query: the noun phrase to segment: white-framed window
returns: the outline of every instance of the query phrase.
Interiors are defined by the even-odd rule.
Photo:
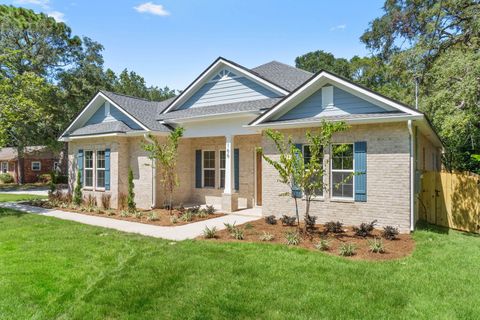
[[[1,162],[1,172],[3,173],[7,173],[8,171],[8,162]]]
[[[225,150],[221,150],[219,153],[220,157],[220,169],[219,167],[220,173],[220,188],[224,188],[225,186],[225,180],[226,156],[226,152]]]
[[[94,174],[94,152],[91,150],[86,150],[84,154],[84,187],[91,188],[93,188]]]
[[[304,163],[306,164],[310,162],[311,157],[310,146],[308,145],[303,145],[302,148]],[[323,188],[319,188],[319,189],[315,191],[315,196],[319,197],[323,197]],[[323,168],[323,158],[324,160],[323,153],[323,149],[321,152],[321,157],[319,160],[319,162],[322,166]],[[323,179],[323,176],[321,175],[319,176],[314,178],[319,179]]]
[[[105,188],[105,150],[98,150],[96,153],[96,188],[103,189]]]
[[[215,188],[215,151],[204,150],[203,153],[203,159],[202,163],[203,167],[203,187],[206,187]]]
[[[59,162],[54,162],[53,165],[53,170],[54,172],[58,172],[59,170]]]
[[[39,161],[32,161],[31,163],[31,167],[32,171],[40,171],[41,169],[41,162]]]
[[[331,197],[334,199],[354,199],[354,181],[353,177],[354,169],[354,145],[349,143],[345,144],[332,144],[331,175]]]

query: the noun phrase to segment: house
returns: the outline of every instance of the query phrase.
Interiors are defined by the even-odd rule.
[[[37,182],[41,174],[47,174],[53,171],[59,170],[59,155],[54,153],[45,146],[30,146],[25,148],[24,155],[23,166],[24,178],[26,183],[30,183]],[[10,147],[0,148],[0,173],[9,173],[13,178],[15,183],[18,183],[19,179],[19,165],[17,149]]]
[[[69,182],[72,190],[79,169],[84,194],[93,194],[98,197],[104,193],[111,193],[112,206],[117,206],[121,194],[127,194],[127,171],[133,169],[137,207],[146,208],[162,206],[164,196],[159,175],[141,146],[150,133],[163,140],[176,125],[186,129],[179,145],[178,173],[180,184],[175,194],[175,202],[186,204],[213,204],[221,207],[224,212],[232,212],[244,208],[260,207],[263,215],[293,215],[295,211],[292,198],[279,196],[289,188],[278,182],[277,172],[265,162],[257,151],[259,146],[271,157],[279,157],[272,143],[261,133],[269,127],[289,134],[304,152],[308,152],[305,139],[305,130],[314,130],[322,119],[333,121],[344,121],[351,126],[348,131],[336,134],[332,144],[346,144],[346,151],[334,159],[330,159],[331,150],[324,150],[324,165],[328,165],[328,173],[323,178],[329,187],[327,191],[321,192],[312,204],[311,213],[318,216],[318,222],[340,220],[347,224],[356,224],[377,219],[380,225],[393,225],[405,232],[413,229],[417,216],[418,205],[416,194],[420,191],[421,172],[425,170],[439,170],[442,144],[426,118],[421,112],[326,71],[314,74],[274,61],[249,69],[234,62],[220,57],[216,60],[176,97],[162,102],[153,102],[105,91],[98,92],[66,129],[59,140],[69,142]],[[362,173],[344,181],[353,172]]]

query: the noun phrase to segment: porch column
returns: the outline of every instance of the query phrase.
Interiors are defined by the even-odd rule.
[[[226,138],[225,157],[225,186],[224,191],[222,195],[222,210],[226,212],[232,212],[238,210],[238,194],[234,192],[234,155],[234,135],[228,135],[224,138]]]

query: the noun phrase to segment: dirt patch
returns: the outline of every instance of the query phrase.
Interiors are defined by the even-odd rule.
[[[401,258],[410,255],[413,251],[415,247],[415,243],[410,234],[401,234],[394,240],[388,240],[381,238],[381,230],[375,229],[370,236],[364,238],[355,235],[351,227],[345,227],[343,233],[326,233],[323,225],[316,225],[316,230],[311,234],[301,233],[301,239],[298,247],[319,251],[321,251],[314,246],[323,239],[328,241],[329,249],[323,252],[333,255],[339,256],[339,250],[342,244],[353,244],[355,247],[355,255],[345,258],[357,260],[388,260]],[[283,226],[280,221],[275,225],[267,224],[263,218],[240,226],[244,233],[244,240],[237,240],[233,238],[228,230],[222,230],[217,232],[217,238],[213,239],[205,239],[203,236],[198,238],[209,241],[238,242],[273,243],[286,245],[285,233],[289,231],[296,231],[298,227]],[[376,239],[382,239],[385,251],[384,253],[372,253],[369,246],[369,241]],[[273,235],[274,239],[270,241],[261,241],[260,238],[265,232]]]

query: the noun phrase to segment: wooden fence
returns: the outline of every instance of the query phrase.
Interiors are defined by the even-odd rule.
[[[480,232],[480,175],[464,173],[434,172],[424,172],[421,183],[421,191],[419,195],[419,218],[434,224],[460,230],[472,232]]]

